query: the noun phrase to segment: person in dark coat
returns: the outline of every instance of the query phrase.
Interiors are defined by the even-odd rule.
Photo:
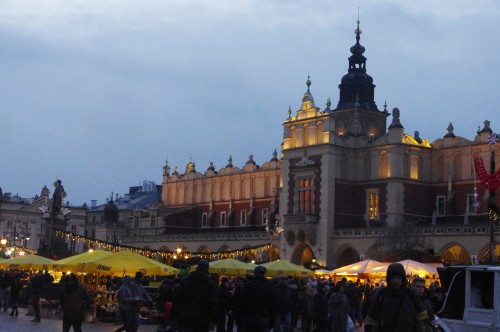
[[[301,322],[301,332],[310,332],[312,328],[313,312],[313,300],[316,290],[311,283],[307,283],[306,285],[302,286],[301,290],[299,294],[299,314]]]
[[[0,271],[0,305],[3,306],[3,312],[7,312],[9,304],[10,292],[10,287],[11,289],[13,283],[13,279],[8,270],[2,270],[4,271]]]
[[[41,294],[45,284],[45,280],[43,275],[42,272],[38,272],[38,273],[30,277],[30,283],[32,295],[32,301],[34,309],[35,314],[35,318],[31,321],[34,322],[41,322],[40,301]]]
[[[286,277],[283,275],[278,276],[278,284],[274,288],[275,313],[274,332],[281,332],[281,325],[283,325],[285,332],[289,331],[291,327],[291,320],[292,298],[292,291],[289,287]]]
[[[347,284],[349,285],[345,291],[345,295],[349,301],[350,311],[349,315],[353,322],[358,322],[361,327],[363,324],[363,319],[361,311],[361,307],[362,293],[360,287],[356,284],[351,281]]]
[[[325,292],[325,286],[323,282],[318,282],[317,287],[317,291],[313,299],[313,320],[315,327],[313,332],[325,332],[327,328],[327,322],[328,324],[327,315],[327,300]]]
[[[19,303],[21,300],[21,296],[22,286],[21,277],[19,273],[16,273],[13,279],[13,280],[10,292],[10,301],[12,308],[10,315],[13,316],[17,317],[19,313],[18,309]]]
[[[226,321],[227,315],[231,307],[232,295],[228,287],[229,282],[227,278],[223,277],[217,291],[217,302],[218,306],[217,321],[217,332],[226,332]]]
[[[239,308],[243,315],[244,331],[261,332],[267,332],[269,323],[271,318],[274,314],[274,303],[273,288],[265,278],[266,268],[262,266],[257,266],[254,270],[254,280],[248,281],[245,285],[239,301]]]
[[[183,278],[175,293],[174,300],[174,307],[177,314],[177,318],[184,332],[206,332],[216,323],[217,317],[217,311],[216,292],[217,288],[214,282],[209,278],[208,273],[209,264],[207,260],[203,259],[198,262],[197,270],[190,273],[187,277]]]
[[[387,287],[383,288],[376,292],[367,317],[365,321],[365,332],[379,331],[396,332],[411,332],[416,331],[421,332],[425,332],[424,320],[428,318],[427,312],[420,300],[414,292],[407,287],[407,283],[406,274],[403,265],[399,263],[393,263],[388,266],[386,279],[387,283]]]
[[[332,329],[330,330],[333,332],[347,332],[347,319],[350,309],[349,301],[344,293],[344,285],[342,282],[338,282],[334,289],[334,293],[330,297],[328,304],[328,315],[330,319]]]
[[[81,332],[83,328],[81,328],[84,316],[85,310],[90,306],[91,300],[84,286],[80,285],[75,274],[67,275],[61,295],[60,300],[63,312],[63,332],[69,332],[72,325],[74,332]]]

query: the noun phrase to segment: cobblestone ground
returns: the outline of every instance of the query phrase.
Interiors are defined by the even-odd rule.
[[[6,312],[0,311],[0,331],[5,332],[26,332],[30,331],[35,332],[53,332],[62,331],[62,321],[61,317],[46,318],[42,318],[41,322],[37,323],[30,321],[35,317],[26,315],[28,309],[20,308],[18,317],[13,317],[9,315],[10,311]],[[104,323],[100,322],[94,323],[88,323],[84,322],[81,329],[85,332],[91,331],[92,332],[112,332],[121,326],[111,323]],[[141,325],[139,328],[139,332],[157,332],[157,325]]]
[[[13,317],[9,315],[10,311],[6,312],[0,311],[0,332],[25,332],[30,331],[35,332],[54,332],[62,330],[62,321],[61,317],[43,318],[40,323],[30,322],[35,317],[31,316],[27,316],[27,309],[19,308],[19,317]],[[95,322],[97,323],[90,323],[84,322],[81,329],[85,332],[91,331],[92,332],[114,332],[120,325],[109,323]],[[139,332],[156,332],[158,327],[157,325],[140,325]],[[364,331],[363,327],[355,327],[354,332],[360,332]]]

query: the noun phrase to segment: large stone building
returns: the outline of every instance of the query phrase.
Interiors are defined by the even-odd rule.
[[[280,155],[275,151],[270,160],[258,166],[252,155],[242,168],[234,166],[230,157],[227,166],[217,169],[212,163],[201,173],[190,160],[183,171],[172,170],[167,162],[162,171],[162,186],[148,183],[132,188],[128,195],[112,197],[103,205],[90,204],[85,232],[88,237],[141,248],[168,251],[214,253],[242,249],[237,255],[246,260],[265,261],[279,256],[301,264],[311,263],[314,259],[322,265],[333,268],[365,258],[382,259],[397,259],[397,255],[416,255],[423,259],[436,256],[449,263],[475,263],[489,259],[492,249],[495,257],[500,258],[500,247],[494,237],[500,233],[500,226],[490,223],[487,205],[488,193],[475,178],[474,158],[482,158],[487,165],[493,154],[500,155],[500,147],[487,120],[477,132],[468,134],[469,139],[456,135],[451,123],[443,137],[432,142],[421,138],[418,132],[405,133],[404,113],[395,108],[389,111],[385,105],[380,110],[375,101],[375,86],[366,69],[365,49],[360,43],[361,30],[357,24],[355,45],[351,47],[347,74],[343,76],[339,85],[339,99],[334,109],[329,99],[323,111],[315,105],[310,78],[306,83],[307,88],[298,111],[290,110],[283,124],[284,132]],[[265,249],[249,250],[263,244]],[[16,220],[2,215],[1,220]],[[500,205],[498,194],[495,203]]]
[[[310,89],[311,81],[307,80],[307,90],[303,97],[301,107],[294,113],[290,110],[284,125],[282,172],[283,184],[280,200],[280,212],[285,230],[281,245],[281,255],[295,262],[302,262],[304,256],[314,255],[318,261],[329,266],[336,266],[355,261],[362,257],[380,259],[391,251],[384,238],[391,234],[386,230],[397,229],[403,232],[409,228],[415,233],[410,244],[413,248],[444,256],[451,262],[467,263],[484,259],[489,253],[489,232],[484,232],[489,222],[486,203],[477,208],[477,203],[481,202],[485,191],[475,182],[473,158],[480,157],[489,162],[492,148],[499,155],[499,148],[490,141],[492,132],[489,121],[484,121],[484,127],[470,140],[455,135],[451,122],[444,137],[431,143],[420,138],[418,131],[409,136],[404,129],[404,114],[395,107],[390,114],[385,106],[381,111],[375,103],[375,88],[372,77],[367,74],[365,49],[360,43],[359,21],[355,45],[351,47],[347,74],[343,76],[339,85],[340,95],[336,108],[330,110],[330,100],[323,111],[316,106]],[[464,242],[471,239],[471,235],[475,236],[468,251]],[[453,241],[446,235],[456,235],[465,235]],[[446,225],[459,226],[447,230]],[[495,255],[500,255],[498,246]],[[391,121],[387,128],[387,117]]]
[[[251,157],[241,169],[233,166],[230,158],[227,166],[217,171],[212,164],[203,174],[197,171],[193,162],[189,162],[182,173],[176,168],[172,173],[168,161],[163,170],[162,202],[157,211],[165,231],[162,235],[151,234],[138,237],[127,232],[126,243],[154,249],[210,252],[243,248],[272,241],[273,252],[296,263],[309,263],[314,258],[322,265],[332,267],[353,262],[363,258],[385,259],[387,255],[404,249],[419,253],[421,257],[437,255],[449,263],[474,263],[488,258],[491,239],[500,229],[490,227],[487,207],[483,199],[487,193],[474,178],[473,158],[480,157],[489,162],[492,149],[498,155],[500,151],[491,139],[493,131],[489,121],[484,121],[484,127],[471,135],[471,140],[455,135],[451,122],[443,137],[431,143],[420,137],[418,132],[409,135],[404,129],[404,113],[395,108],[389,113],[386,105],[380,110],[375,101],[375,87],[366,67],[365,49],[360,43],[361,30],[357,27],[355,45],[351,47],[347,74],[342,77],[339,87],[339,101],[334,109],[329,99],[324,110],[317,108],[312,95],[310,78],[300,107],[295,113],[290,109],[284,123],[284,136],[280,159],[275,152],[271,160],[258,167]],[[251,259],[267,260],[266,252],[261,252]],[[496,245],[494,256],[500,256],[500,246]],[[285,230],[279,237],[277,230]]]

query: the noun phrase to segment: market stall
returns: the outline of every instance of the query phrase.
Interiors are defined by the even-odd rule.
[[[140,270],[144,275],[153,276],[165,276],[174,275],[177,273],[178,269],[130,251],[124,250],[95,260],[78,264],[78,269],[80,272],[93,273],[97,273],[120,276],[120,277],[126,275],[133,276]]]
[[[293,263],[283,260],[274,261],[262,264],[260,265],[266,267],[267,271],[266,273],[266,277],[276,277],[280,275],[290,276],[295,277],[307,277],[314,276],[314,271],[306,269],[302,266],[293,264]]]

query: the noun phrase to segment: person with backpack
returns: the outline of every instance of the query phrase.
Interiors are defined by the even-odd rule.
[[[428,318],[427,312],[419,298],[407,285],[406,273],[402,264],[398,263],[389,264],[386,277],[387,287],[381,289],[375,294],[367,316],[365,322],[365,332],[381,331],[388,332],[413,332],[411,331],[425,332],[424,320]]]

